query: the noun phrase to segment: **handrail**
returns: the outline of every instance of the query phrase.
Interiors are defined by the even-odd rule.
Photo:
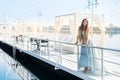
[[[97,59],[101,61],[101,69],[99,69],[101,72],[101,79],[103,80],[104,78],[104,62],[106,62],[117,65],[118,65],[119,67],[120,63],[110,61],[106,59],[104,59],[104,55],[103,51],[107,51],[105,50],[111,51],[120,52],[120,49],[114,49],[102,47],[90,45],[78,44],[67,42],[63,41],[59,41],[47,39],[36,38],[26,37],[27,43],[26,45],[29,46],[27,48],[28,51],[30,47],[31,47],[31,51],[32,50],[32,46],[34,45],[30,46],[29,45],[31,45],[31,43],[38,40],[40,43],[41,44],[43,40],[43,44],[45,40],[45,43],[48,43],[49,44],[48,47],[49,49],[50,45],[49,41],[50,42],[53,43],[57,44],[55,43],[59,44],[60,47],[59,48],[60,51],[59,54],[55,55],[59,57],[57,62],[54,63],[56,63],[55,68],[55,69],[60,67],[57,65],[62,65],[63,61],[61,60],[65,60],[75,63],[77,63],[77,70],[79,71],[78,65],[79,61],[79,52],[78,54],[79,50],[79,46],[84,46],[92,48],[100,49],[101,51],[100,50],[101,54],[100,58],[94,57],[92,58]],[[62,45],[65,45],[63,44],[70,45],[77,47],[77,55],[76,53],[77,57],[76,55],[77,62],[70,59],[64,58],[62,55],[63,52],[62,52],[64,48],[63,49]],[[51,54],[50,56],[51,52],[50,54],[48,50],[48,58],[50,61]],[[108,72],[106,73],[112,74],[118,77],[120,76],[117,76],[117,75],[113,73]],[[41,47],[41,46],[42,45],[38,46]]]
[[[81,46],[85,46],[93,48],[101,49],[113,51],[120,52],[120,50],[118,49],[104,48],[106,47],[93,46],[89,45],[79,44],[71,43],[63,41],[58,41],[47,39],[34,38],[34,39],[45,40],[51,41],[54,42],[62,43],[72,45]]]
[[[56,63],[56,65],[55,69],[56,67],[59,68],[57,65],[60,64],[58,65],[62,65],[62,59],[75,63],[77,63],[77,69],[79,72],[78,62],[79,64],[79,56],[78,58],[79,54],[78,51],[79,53],[79,46],[84,46],[92,48],[100,49],[101,50],[101,54],[100,58],[93,57],[96,59],[100,60],[101,62],[100,61],[101,65],[101,80],[105,79],[104,78],[104,62],[106,62],[117,65],[120,65],[120,63],[113,62],[108,60],[104,60],[104,55],[103,51],[108,50],[106,51],[111,51],[120,52],[120,50],[118,49],[114,49],[102,47],[90,45],[79,44],[71,43],[63,41],[59,41],[47,39],[34,38],[32,39],[36,39],[40,41],[44,40],[49,42],[47,43],[51,42],[56,43],[60,45],[60,51],[59,55],[56,55],[60,58],[58,58],[59,62]],[[63,57],[62,56],[62,51],[61,53],[62,49],[62,45],[64,45],[64,44],[68,45],[72,45],[77,47],[77,62],[69,59],[67,59]],[[118,77],[120,77],[115,74],[114,75]],[[112,74],[114,73],[106,72]],[[97,68],[96,67],[96,69],[97,69]]]

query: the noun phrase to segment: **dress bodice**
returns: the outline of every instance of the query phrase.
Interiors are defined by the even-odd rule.
[[[82,44],[84,42],[85,32],[86,31],[82,31],[81,33],[81,37],[83,41],[82,40]]]

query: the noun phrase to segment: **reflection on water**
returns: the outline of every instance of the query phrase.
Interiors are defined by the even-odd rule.
[[[110,33],[105,33],[108,34],[108,35],[111,39],[113,36],[120,35],[120,32],[114,32]]]
[[[16,71],[12,71],[14,70],[6,63],[1,55],[1,52],[0,55],[0,80],[21,80],[21,78],[14,72]]]
[[[20,64],[20,63],[16,61],[3,51],[0,49],[0,80],[40,80],[26,68]]]

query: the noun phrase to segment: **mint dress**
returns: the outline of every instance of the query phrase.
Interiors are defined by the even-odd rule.
[[[89,71],[96,74],[100,75],[101,73],[101,67],[100,60],[94,58],[100,58],[99,51],[98,53],[97,49],[93,48],[91,48],[88,46],[80,46],[80,50],[81,49],[79,53],[79,57],[78,66],[79,70],[81,67],[88,67]],[[82,31],[81,33],[82,41],[83,39],[82,44],[84,45],[83,41],[84,43],[85,31]],[[88,42],[88,45],[94,46],[91,40],[89,38]]]
[[[81,51],[79,55],[79,68],[82,67],[90,67],[90,60],[89,56],[90,56],[88,51],[88,47],[84,46],[81,46]],[[82,43],[82,45],[84,41],[85,31],[82,31],[81,33],[82,41],[83,39]]]

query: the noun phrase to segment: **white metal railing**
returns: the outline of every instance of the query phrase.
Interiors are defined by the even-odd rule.
[[[40,44],[41,44],[41,39],[42,40],[48,41],[49,46],[48,44],[48,51],[49,49],[48,53],[49,59],[48,57],[49,61],[51,56],[52,57],[50,53],[50,48],[51,44],[49,43],[56,43],[54,44],[55,47],[53,48],[56,48],[56,46],[55,45],[58,45],[58,43],[60,47],[59,48],[59,52],[58,50],[59,54],[60,55],[56,55],[60,58],[58,58],[59,60],[55,63],[61,65],[62,65],[63,61],[66,60],[71,61],[69,62],[76,63],[78,66],[79,58],[79,56],[80,48],[78,47],[85,46],[87,45],[81,45],[65,42],[61,41],[57,41],[45,39],[32,38],[34,42],[34,40],[39,40],[40,42]],[[105,75],[104,73],[107,72],[109,74],[111,74],[115,76],[116,77],[120,78],[120,75],[119,74],[115,74],[104,70],[105,65],[104,62],[105,62],[119,66],[120,66],[120,63],[114,62],[115,61],[104,60],[104,53],[105,55],[104,51],[109,51],[120,52],[120,50],[107,48],[100,47],[89,45],[86,46],[93,49],[98,49],[100,52],[101,58],[97,58],[95,57],[93,58],[101,61],[101,66],[100,64],[101,68],[101,80],[104,80],[105,78],[104,79]],[[63,51],[64,53],[63,46],[64,44],[68,45],[73,46],[73,49],[76,45],[77,49],[77,55],[76,53],[77,60],[76,61],[70,60],[72,59],[67,59],[63,57]],[[79,71],[79,69],[77,65],[77,71]],[[41,55],[42,50],[38,52],[40,52]],[[40,45],[39,46],[41,49],[41,46],[42,45]],[[119,52],[118,54],[120,55]],[[30,39],[29,37],[28,39]],[[118,73],[120,73],[119,71]]]
[[[109,64],[114,65],[118,67],[119,70],[120,68],[119,69],[120,65],[120,61],[119,63],[120,60],[120,50],[116,49],[105,48],[91,45],[80,45],[72,43],[65,42],[61,41],[50,40],[46,39],[32,38],[26,37],[28,38],[24,38],[24,41],[21,43],[23,43],[21,48],[26,50],[35,52],[36,53],[41,57],[45,58],[51,61],[56,62],[56,66],[55,69],[59,69],[59,66],[58,65],[64,66],[71,69],[78,71],[79,71],[78,65],[79,61],[80,49],[81,46],[85,46],[90,48],[93,49],[97,49],[100,54],[99,58],[97,57],[91,57],[93,58],[100,61],[101,65],[100,64],[101,68],[102,69],[98,69],[101,73],[100,78],[101,76],[101,80],[106,80],[106,75],[103,73],[107,73],[107,77],[107,78],[110,77],[109,80],[111,77],[112,76],[108,76],[109,75],[116,76],[114,77],[115,79],[113,80],[120,79],[120,72],[118,69],[115,73],[114,71],[110,72],[106,70],[105,72],[104,67],[108,65],[104,65],[106,64]],[[109,56],[108,55],[106,59],[105,55],[107,54],[110,55],[115,53],[115,54],[119,55],[116,59],[118,59],[118,62],[109,60],[109,58],[108,57],[112,57],[113,56]],[[63,65],[65,64],[69,64],[64,62],[68,61],[73,64],[70,65],[69,63],[70,66],[75,65],[75,67],[71,68],[69,66]],[[45,45],[46,44],[48,44],[43,47],[46,48],[47,49],[40,49],[44,46],[42,44],[42,41],[46,41]],[[69,49],[64,49],[67,47],[72,47]],[[73,53],[72,51],[73,54],[71,55],[71,48],[72,49]],[[67,57],[64,55],[67,54]],[[19,44],[19,40],[18,43],[15,44]],[[73,60],[73,56],[75,56],[74,58]],[[107,53],[105,52],[110,51]],[[88,74],[87,74],[88,76],[90,75]],[[37,41],[39,42],[34,42]],[[67,51],[69,52],[64,52]],[[72,69],[75,68],[77,69]],[[13,38],[12,40],[14,40]],[[113,53],[111,53],[112,51]]]

